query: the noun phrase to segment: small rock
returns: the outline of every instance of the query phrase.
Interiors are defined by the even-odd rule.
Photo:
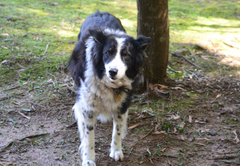
[[[216,136],[217,135],[217,131],[213,130],[209,131],[209,134],[212,136]]]
[[[210,166],[218,166],[218,165],[214,163]]]

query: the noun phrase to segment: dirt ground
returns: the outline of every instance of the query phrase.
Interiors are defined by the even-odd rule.
[[[120,162],[116,162],[109,157],[112,126],[111,122],[105,124],[97,123],[96,132],[96,163],[100,166],[110,166],[115,165],[122,166],[177,165],[200,166],[215,165],[240,165],[240,79],[229,74],[220,74],[213,76],[203,72],[209,70],[202,64],[206,63],[214,69],[214,65],[219,66],[216,62],[221,60],[211,53],[204,50],[197,57],[202,59],[201,63],[193,60],[195,64],[202,65],[206,69],[198,70],[194,70],[195,66],[178,57],[172,57],[170,65],[185,65],[185,69],[190,71],[182,77],[174,80],[169,80],[167,86],[159,85],[149,85],[148,92],[134,96],[132,105],[129,109],[128,133],[123,142],[124,161]],[[57,78],[52,77],[47,81],[36,84],[36,82],[27,82],[22,85],[14,84],[0,89],[0,165],[39,165],[43,166],[56,165],[80,165],[81,161],[78,151],[80,143],[79,136],[73,113],[71,109],[75,101],[75,95],[72,90],[73,84],[69,74],[63,73],[61,77]],[[195,55],[199,54],[196,50]]]

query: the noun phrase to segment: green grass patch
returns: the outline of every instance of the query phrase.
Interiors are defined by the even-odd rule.
[[[1,11],[0,14],[0,34],[1,44],[0,50],[1,54],[0,58],[1,66],[0,84],[8,84],[15,80],[22,82],[29,80],[41,80],[48,77],[48,73],[51,73],[56,76],[59,75],[63,71],[67,71],[68,63],[68,59],[74,47],[73,43],[77,40],[77,36],[81,25],[88,15],[98,10],[103,11],[107,11],[114,14],[121,19],[123,24],[130,35],[136,36],[136,22],[137,14],[135,2],[127,1],[106,1],[88,0],[78,1],[74,0],[66,1],[60,1],[60,0],[52,2],[27,0],[27,1],[14,0],[12,1],[8,1],[0,2]]]
[[[0,2],[0,68],[0,84],[10,84],[13,80],[21,82],[23,81],[41,79],[50,73],[57,75],[63,71],[67,71],[68,59],[74,46],[81,25],[88,15],[98,10],[110,12],[120,18],[129,35],[136,37],[137,23],[137,9],[135,0],[106,0],[102,1],[96,0],[83,0],[79,1],[75,0],[64,1],[58,0],[51,2],[40,0],[28,0],[24,1],[18,0],[12,0],[10,1],[4,1]],[[240,13],[238,9],[240,8],[240,2],[233,0],[230,1],[226,0],[219,1],[215,0],[211,1],[205,1],[183,0],[185,1],[169,0],[170,40],[170,51],[182,48],[181,44],[192,43],[198,43],[210,41],[209,47],[212,43],[220,45],[223,49],[227,47],[222,43],[226,38],[229,39],[240,34],[240,20],[239,22]],[[186,73],[170,74],[168,75],[173,78],[181,78]],[[225,72],[224,69],[218,72]]]

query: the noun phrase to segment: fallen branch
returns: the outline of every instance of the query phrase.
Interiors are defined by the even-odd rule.
[[[0,101],[3,101],[15,96],[21,95],[24,96],[23,93],[17,93],[19,94],[14,94],[10,96],[5,96],[7,97],[0,98]]]
[[[37,137],[42,136],[48,135],[50,133],[40,133],[42,134],[38,134],[26,136],[20,139],[16,139],[12,141],[11,141],[4,146],[1,146],[0,148],[0,152],[4,152],[6,148],[7,148],[13,144],[14,143],[21,141],[25,140],[24,139]]]

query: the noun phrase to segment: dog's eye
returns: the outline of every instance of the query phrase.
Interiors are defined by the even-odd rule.
[[[124,54],[124,58],[130,57],[129,56],[129,54]]]
[[[109,50],[108,52],[106,52],[107,55],[111,55],[110,54]]]

